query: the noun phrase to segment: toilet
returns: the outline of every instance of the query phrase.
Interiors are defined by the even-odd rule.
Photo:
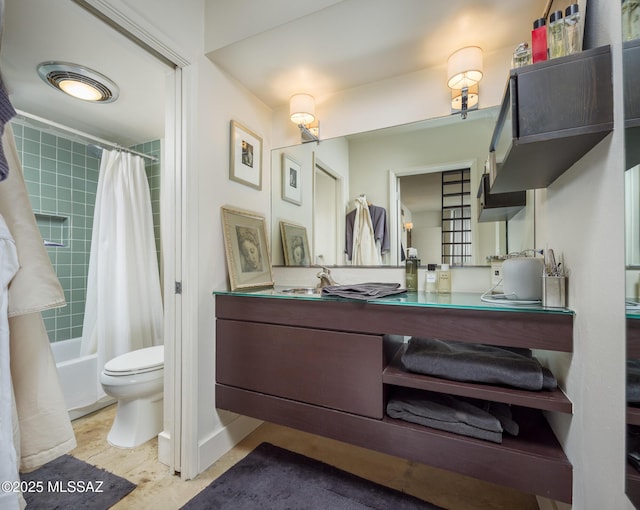
[[[132,351],[116,357],[106,363],[100,375],[100,381],[105,393],[118,401],[115,419],[107,438],[110,445],[125,448],[133,448],[158,435],[163,428],[163,404],[164,346],[162,345]]]

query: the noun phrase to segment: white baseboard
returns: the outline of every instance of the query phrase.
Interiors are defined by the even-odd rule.
[[[198,466],[198,473],[203,472],[245,437],[256,429],[263,421],[241,415],[226,425],[215,431],[207,438],[201,441],[199,445]]]
[[[162,431],[158,436],[158,459],[160,463],[170,466],[171,464],[171,449],[170,434],[166,431]]]

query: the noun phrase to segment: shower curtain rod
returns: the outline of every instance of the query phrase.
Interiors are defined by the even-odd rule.
[[[101,145],[105,145],[120,151],[131,153],[155,162],[159,161],[157,157],[149,155],[124,147],[112,142],[55,122],[49,120],[20,110],[16,109],[18,116],[26,120],[30,120],[56,128],[94,142]],[[99,147],[103,149],[105,147]]]

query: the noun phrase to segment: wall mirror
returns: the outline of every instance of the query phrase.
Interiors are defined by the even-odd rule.
[[[640,94],[637,88],[637,81],[640,77],[640,24],[635,28],[635,32],[629,30],[632,19],[625,15],[623,1],[623,66],[625,129],[625,255],[626,275],[625,296],[626,300],[627,370],[627,448],[628,454],[626,487],[628,496],[636,508],[640,508],[640,283]]]
[[[377,213],[384,214],[387,224],[385,242],[380,241],[380,259],[377,264],[366,265],[401,266],[409,247],[415,248],[422,265],[446,263],[469,266],[488,265],[488,257],[534,248],[534,191],[527,191],[527,205],[508,221],[477,221],[479,209],[477,194],[498,112],[498,106],[471,112],[465,120],[458,115],[443,117],[273,150],[271,156],[272,182],[272,255],[274,265],[284,265],[280,223],[295,224],[303,228],[308,238],[311,265],[340,266],[353,264],[345,249],[348,243],[349,213],[353,214],[356,199],[362,196]],[[442,222],[462,193],[468,207],[455,219],[457,234],[449,234]],[[466,171],[457,191],[444,181],[457,181],[456,172]],[[465,258],[444,259],[453,250],[468,251]],[[292,186],[300,187],[295,194],[301,200],[288,200]]]

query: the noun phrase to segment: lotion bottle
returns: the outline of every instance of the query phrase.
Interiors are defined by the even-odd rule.
[[[566,54],[565,31],[565,24],[562,15],[562,10],[554,11],[550,16],[550,21],[547,30],[547,39],[548,51],[550,59],[561,57]]]
[[[438,293],[451,293],[451,276],[449,266],[448,264],[442,264],[438,273]]]
[[[547,35],[546,18],[540,18],[534,21],[533,28],[531,35],[532,39],[532,62],[534,63],[547,60],[548,56],[547,43]]]
[[[566,51],[567,55],[579,53],[582,49],[582,31],[581,26],[580,13],[578,4],[573,4],[566,8],[564,21],[565,23]]]

